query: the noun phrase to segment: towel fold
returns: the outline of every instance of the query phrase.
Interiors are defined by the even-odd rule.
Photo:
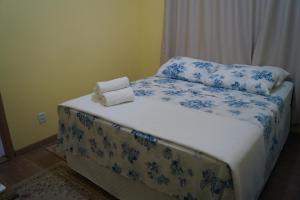
[[[118,90],[129,87],[129,79],[126,77],[123,77],[115,79],[108,81],[102,82],[98,82],[96,85],[95,89],[95,93],[99,95],[103,95],[104,93],[113,91]]]
[[[132,88],[128,87],[126,88],[109,92],[104,93],[100,95],[97,95],[100,97],[100,101],[106,106],[111,106],[123,103],[128,102],[134,101],[134,93]]]

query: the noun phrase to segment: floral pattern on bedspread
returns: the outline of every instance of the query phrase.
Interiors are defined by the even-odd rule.
[[[126,177],[134,181],[140,181],[152,188],[181,200],[203,200],[201,199],[225,200],[234,199],[233,185],[231,171],[227,164],[207,155],[163,140],[147,134],[118,125],[88,114],[65,107],[59,107],[59,123],[58,146],[63,152],[85,157],[92,159],[100,165],[105,167],[115,173]]]
[[[227,164],[200,152],[177,145],[153,136],[112,123],[91,115],[64,107],[59,107],[59,120],[60,125],[58,137],[58,145],[66,152],[87,157],[94,160],[99,164],[109,169],[113,172],[129,178],[136,181],[140,181],[152,188],[173,196],[181,200],[220,199],[234,199],[231,171]],[[229,117],[255,124],[263,130],[265,145],[267,156],[266,171],[270,172],[279,148],[277,131],[275,129],[284,107],[283,99],[279,96],[264,96],[235,90],[206,86],[202,84],[166,78],[152,77],[130,83],[137,98],[147,98],[177,105],[183,107],[222,116]]]
[[[262,128],[264,133],[265,148],[267,153],[267,159],[266,168],[271,168],[274,162],[278,149],[278,136],[275,128],[278,123],[280,114],[283,110],[284,104],[282,97],[278,96],[266,96],[218,87],[213,87],[202,84],[167,78],[155,77],[151,77],[131,83],[132,86],[137,97],[150,98],[154,100],[164,101],[170,103],[177,104],[184,107],[218,115],[225,116],[252,123]],[[140,95],[143,93],[148,95]]]

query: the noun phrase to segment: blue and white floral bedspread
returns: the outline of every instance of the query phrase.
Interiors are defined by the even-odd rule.
[[[182,200],[221,199],[235,199],[231,170],[227,164],[210,156],[155,137],[141,132],[112,123],[93,115],[66,107],[59,106],[59,125],[58,142],[59,146],[64,152],[86,157],[94,160],[99,164],[111,170],[115,173],[129,178],[133,180],[140,181],[152,188]],[[281,96],[264,96],[226,89],[206,86],[202,84],[166,78],[151,77],[131,83],[132,87],[137,98],[147,98],[179,105],[188,109],[192,109],[249,122],[263,129],[265,146],[268,157],[266,168],[270,167],[275,159],[278,146],[278,137],[275,128],[278,122],[280,114],[284,108],[284,103]]]
[[[266,150],[268,156],[267,161],[267,168],[271,165],[276,155],[276,151],[278,143],[278,137],[275,128],[278,123],[280,114],[284,108],[284,102],[282,96],[264,96],[236,90],[207,86],[202,84],[167,78],[153,77],[148,78],[131,83],[135,94],[138,97],[145,97],[180,105],[187,108],[198,110],[218,115],[231,117],[240,120],[249,122],[263,128],[264,132],[264,138]]]
[[[230,200],[234,199],[234,194],[232,176],[230,168],[227,164],[208,155],[198,152],[135,130],[123,127],[100,118],[83,112],[66,107],[60,106],[58,110],[59,118],[58,149],[66,155],[70,154],[91,159],[98,164],[119,175],[121,175],[134,181],[138,181],[143,183],[151,188],[171,196],[179,200],[200,200],[204,199],[219,200]]]

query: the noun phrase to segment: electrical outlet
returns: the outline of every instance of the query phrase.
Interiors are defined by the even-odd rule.
[[[47,122],[47,119],[46,112],[41,112],[37,114],[37,118],[40,124],[43,124]]]

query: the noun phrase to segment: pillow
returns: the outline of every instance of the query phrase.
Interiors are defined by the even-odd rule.
[[[203,83],[203,80],[207,79],[209,75],[217,70],[220,64],[212,62],[196,59],[185,57],[174,57],[161,66],[156,75],[156,76],[188,81],[193,82],[198,82]]]
[[[222,65],[214,72],[203,81],[204,84],[217,87],[221,87],[253,93],[263,95],[270,95],[271,91],[276,87],[280,85],[289,74],[289,73],[282,69],[276,67],[266,66],[262,67],[246,65],[241,65],[235,64],[233,65]]]
[[[289,77],[290,73],[281,68],[270,66],[263,66],[262,68],[268,69],[273,71],[273,73],[275,73],[278,78],[276,85],[277,88],[279,86]]]
[[[220,87],[243,91],[263,95],[270,95],[271,91],[275,88],[279,86],[289,75],[289,73],[281,68],[269,66],[261,66],[263,67],[239,64],[226,65],[213,62],[190,58],[188,57],[174,57],[161,66],[156,75],[156,76],[188,81],[193,82],[198,82],[210,86]]]

